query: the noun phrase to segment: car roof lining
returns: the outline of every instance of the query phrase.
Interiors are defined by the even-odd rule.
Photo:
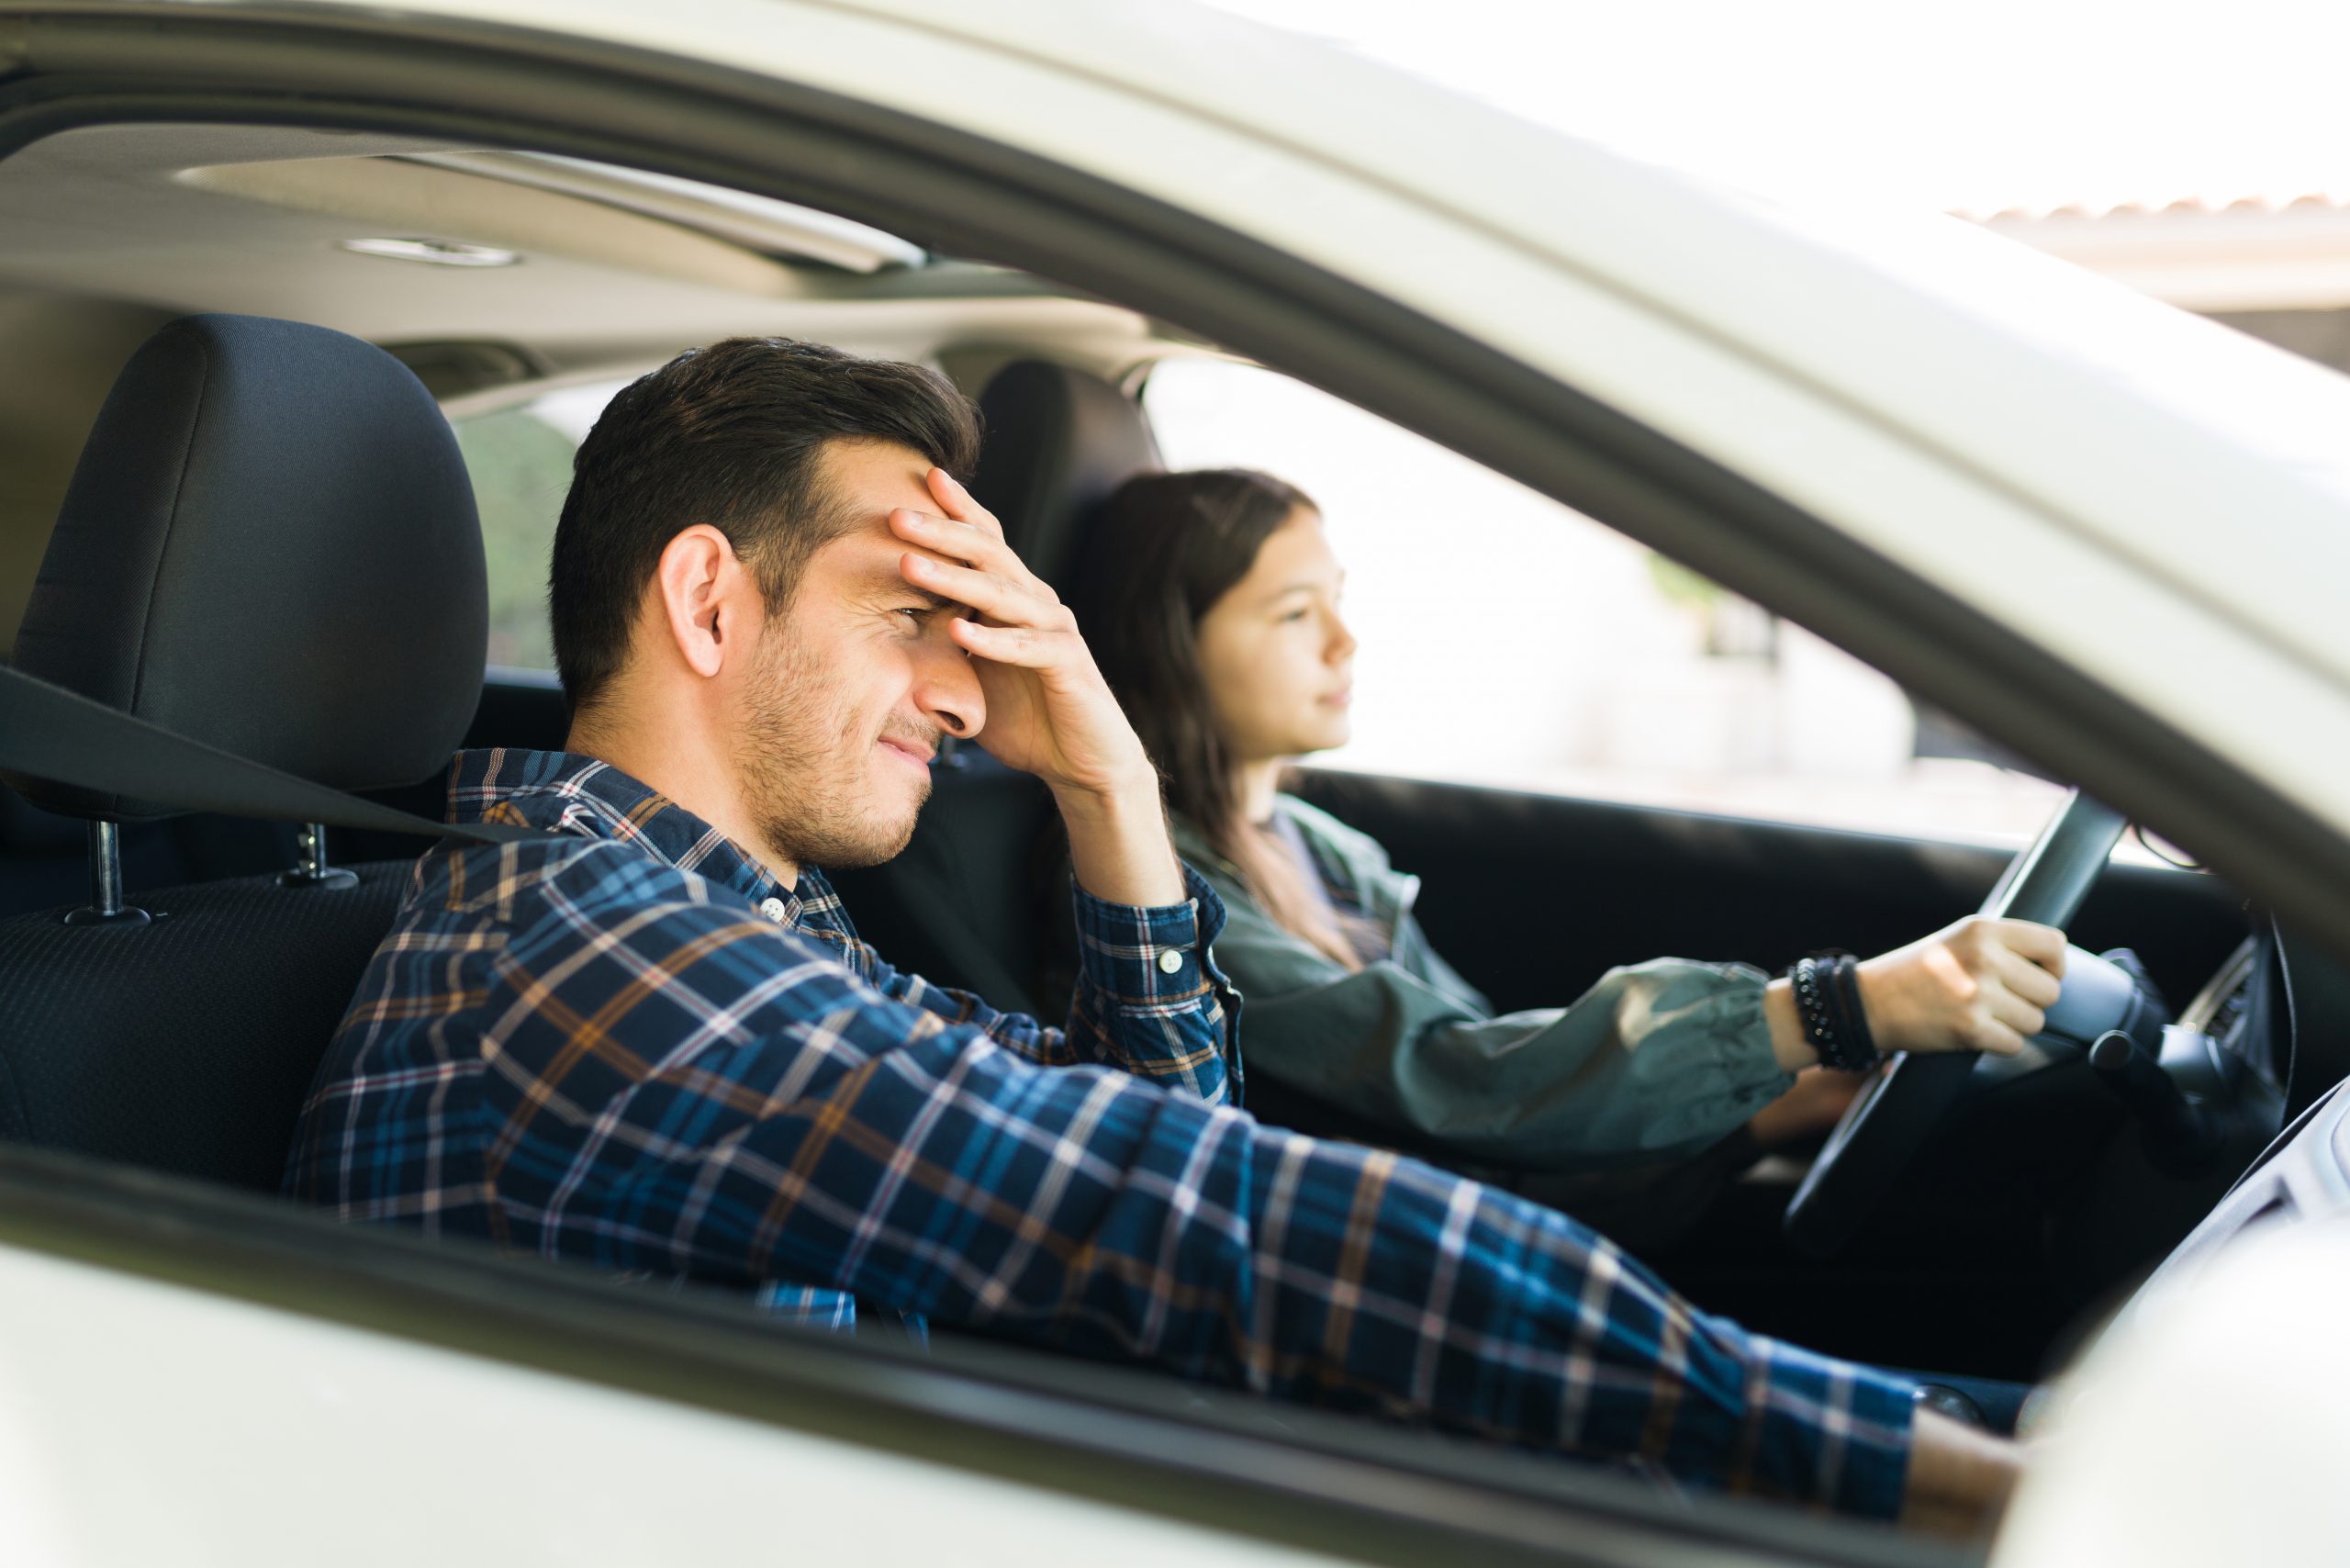
[[[0,162],[0,348],[14,371],[0,394],[0,647],[8,647],[80,446],[117,369],[149,332],[181,313],[216,309],[311,321],[386,345],[484,343],[519,352],[536,375],[452,400],[453,412],[523,400],[541,389],[632,375],[688,347],[736,334],[779,334],[938,365],[975,395],[985,373],[1016,356],[1040,354],[1118,374],[1153,356],[1208,351],[1169,336],[1143,314],[1069,291],[1032,274],[926,253],[907,243],[868,271],[766,253],[747,242],[779,229],[696,218],[728,193],[644,179],[641,199],[627,194],[631,173],[431,138],[301,126],[150,121],[82,126],[35,141]],[[423,237],[517,250],[520,264],[486,269],[420,265],[341,251],[341,241],[369,236]]]
[[[994,335],[1141,344],[1152,332],[1145,318],[1020,272],[940,258],[860,273],[816,261],[789,262],[688,222],[608,199],[583,173],[569,188],[527,181],[545,161],[419,138],[284,127],[148,122],[86,126],[49,137],[0,162],[1,286],[140,301],[172,310],[224,309],[300,318],[378,342],[410,338],[519,340],[566,370],[614,354],[635,358],[740,331],[789,332],[927,359],[949,341]],[[375,236],[420,237],[517,250],[523,259],[513,267],[458,268],[417,265],[340,252],[341,241]]]

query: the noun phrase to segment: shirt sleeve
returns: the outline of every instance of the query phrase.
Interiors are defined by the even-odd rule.
[[[1448,969],[1415,966],[1413,954],[1427,947],[1408,915],[1393,958],[1351,971],[1276,924],[1248,898],[1234,890],[1216,957],[1248,1000],[1248,1055],[1258,1072],[1380,1125],[1405,1131],[1473,1159],[1549,1171],[1591,1170],[1694,1152],[1733,1131],[1793,1083],[1773,1054],[1761,1004],[1765,977],[1749,967],[1662,959],[1612,970],[1570,1006],[1487,1016],[1479,996]]]
[[[870,1302],[1058,1349],[1337,1409],[1382,1414],[1578,1456],[1650,1461],[1693,1484],[1890,1517],[1904,1485],[1910,1421],[1909,1385],[1758,1337],[1695,1310],[1611,1245],[1562,1215],[1386,1152],[1262,1127],[1243,1113],[1103,1067],[1039,1068],[989,1035],[884,995],[817,945],[739,909],[687,900],[651,904],[583,933],[575,915],[545,921],[507,942],[487,996],[484,1182],[497,1238],[518,1249],[755,1287],[781,1281],[841,1289]],[[1193,945],[1168,969],[1148,912],[1102,919],[1106,1003],[1158,1019],[1204,1061],[1217,1036]]]
[[[1190,1092],[1212,1103],[1238,1103],[1238,1059],[1232,1036],[1239,1002],[1208,949],[1225,922],[1225,905],[1209,883],[1188,865],[1181,867],[1188,897],[1183,903],[1154,907],[1115,905],[1073,890],[1079,976],[1066,1028],[1054,1029],[1025,1014],[1000,1013],[974,993],[936,985],[892,968],[867,944],[853,940],[851,967],[884,995],[928,1013],[946,1023],[970,1025],[1018,1057],[1043,1066],[1105,1065]]]

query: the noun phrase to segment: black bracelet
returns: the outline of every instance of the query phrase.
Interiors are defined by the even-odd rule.
[[[1824,1066],[1856,1072],[1871,1068],[1883,1058],[1869,1031],[1857,984],[1857,961],[1842,951],[1830,951],[1805,957],[1788,972],[1805,1037]]]
[[[1848,954],[1838,957],[1832,967],[1832,989],[1841,1002],[1841,1036],[1850,1048],[1850,1060],[1827,1064],[1844,1070],[1860,1071],[1875,1067],[1885,1056],[1876,1045],[1868,1024],[1857,978],[1858,960]]]
[[[1806,1042],[1824,1060],[1834,1048],[1835,1027],[1829,999],[1829,984],[1821,959],[1807,955],[1787,971]]]

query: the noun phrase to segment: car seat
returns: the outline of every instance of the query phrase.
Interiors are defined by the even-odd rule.
[[[213,314],[172,322],[132,356],[103,409],[74,474],[15,647],[20,670],[201,741],[340,790],[409,785],[443,768],[478,701],[486,648],[487,588],[471,487],[448,423],[413,374],[374,346],[319,327]],[[335,868],[318,847],[288,872],[153,890],[121,888],[113,824],[171,817],[173,807],[12,775],[7,781],[38,807],[88,822],[97,869],[91,903],[0,920],[0,1136],[272,1192],[309,1081],[408,881],[406,861]]]

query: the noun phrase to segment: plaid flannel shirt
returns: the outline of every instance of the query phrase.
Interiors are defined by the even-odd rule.
[[[506,846],[442,845],[420,858],[400,918],[371,963],[302,1114],[285,1188],[347,1218],[394,1221],[626,1272],[735,1284],[800,1317],[845,1324],[853,1300],[1325,1406],[1368,1412],[1598,1460],[1646,1462],[1690,1483],[1889,1518],[1908,1467],[1910,1385],[1766,1338],[1695,1310],[1603,1238],[1559,1214],[1388,1152],[1266,1128],[1232,1106],[1231,998],[1207,953],[1223,918],[1215,895],[1187,868],[1189,903],[1137,910],[1076,896],[1083,971],[1066,1031],[895,972],[859,940],[819,872],[789,890],[713,828],[615,768],[576,756],[496,750],[461,755],[451,784],[453,817],[532,823],[562,836]]]

